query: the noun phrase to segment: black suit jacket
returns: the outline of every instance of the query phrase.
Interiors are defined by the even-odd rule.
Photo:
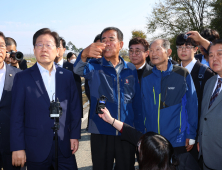
[[[14,77],[16,73],[22,71],[14,67],[10,66],[6,64],[6,70],[4,86],[2,95],[0,103],[0,151],[9,152],[10,152],[10,123],[11,109],[11,105],[13,105],[11,97],[12,96],[11,91],[13,84]]]
[[[64,68],[71,71],[73,73],[77,88],[78,89],[79,97],[80,102],[82,103],[82,91],[81,84],[81,80],[80,76],[74,73],[73,70],[73,64],[70,63],[64,60],[63,64],[63,68]],[[82,108],[82,118],[83,116],[83,106]]]
[[[200,118],[201,106],[203,94],[203,92],[205,84],[209,78],[210,78],[215,75],[213,71],[209,68],[207,68],[207,70],[205,72],[201,87],[200,88],[200,83],[198,79],[199,72],[201,65],[204,65],[202,64],[201,64],[199,60],[198,59],[194,66],[191,72],[191,75],[195,86],[198,99],[198,118]]]
[[[19,66],[21,70],[23,70],[27,69],[27,61],[24,59],[23,59],[19,62]]]

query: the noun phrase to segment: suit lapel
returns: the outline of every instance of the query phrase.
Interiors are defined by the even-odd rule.
[[[209,89],[207,95],[208,96],[207,101],[207,107],[208,111],[206,112],[209,113],[222,99],[222,93],[219,93],[219,94],[211,106],[210,109],[208,109],[211,97],[213,92],[213,90],[217,80],[217,76],[218,75],[214,76],[214,78],[210,84],[211,85],[207,88]]]
[[[32,69],[31,74],[38,88],[45,99],[47,103],[48,102],[49,104],[50,100],[48,94],[46,90],[46,88],[44,84],[43,80],[38,67],[36,62],[35,65],[30,69]]]
[[[13,83],[13,79],[15,75],[13,69],[10,67],[12,66],[10,66],[5,63],[4,63],[6,66],[5,80],[4,84],[3,91],[1,99],[1,101],[3,100],[7,92],[7,91],[11,91],[11,90]]]

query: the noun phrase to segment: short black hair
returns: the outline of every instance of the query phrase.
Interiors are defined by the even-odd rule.
[[[145,50],[146,51],[147,51],[149,47],[149,43],[143,38],[137,37],[134,38],[129,41],[129,47],[128,45],[129,49],[131,45],[139,44],[143,45],[143,46]]]
[[[73,54],[76,56],[76,54],[72,52],[69,52],[67,55],[67,60],[71,58]]]
[[[5,39],[6,43],[6,47],[7,46],[15,45],[17,48],[17,43],[16,42],[13,38],[9,37],[6,37]]]
[[[213,45],[214,46],[218,44],[221,44],[222,46],[222,39],[218,39],[213,42],[212,43],[209,47],[208,51],[210,51],[210,49]]]
[[[219,33],[215,30],[213,29],[207,28],[205,29],[200,33],[203,38],[207,39],[207,40],[212,42],[218,39],[220,39]]]
[[[115,27],[109,27],[105,28],[101,33],[100,35],[100,39],[102,42],[102,37],[103,33],[107,32],[108,31],[113,30],[117,32],[117,37],[119,41],[123,41],[123,34],[120,29],[119,29]]]
[[[54,38],[57,49],[60,45],[60,41],[58,33],[53,31],[53,32],[48,28],[43,28],[39,30],[33,35],[33,45],[35,49],[35,47],[36,41],[39,36],[43,35],[48,34],[52,36]]]
[[[99,40],[100,40],[100,34],[99,34],[95,37],[94,42],[94,43]]]
[[[176,44],[177,46],[186,45],[191,45],[195,47],[197,47],[198,46],[196,42],[191,38],[184,39],[184,35],[186,35],[182,33],[178,35],[176,39]]]
[[[4,40],[6,44],[6,41],[4,33],[0,31],[0,38],[1,36]]]
[[[59,37],[60,41],[62,41],[62,44],[63,48],[66,48],[66,41],[63,39],[65,38]]]

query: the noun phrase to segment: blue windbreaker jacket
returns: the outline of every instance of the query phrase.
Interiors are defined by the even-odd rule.
[[[196,92],[195,87],[193,83],[192,78],[187,69],[172,64],[171,61],[168,61],[168,67],[166,71],[161,71],[156,68],[156,65],[151,71],[144,72],[141,83],[141,92],[142,98],[143,110],[145,117],[145,124],[147,131],[152,131],[160,134],[167,138],[171,143],[175,147],[185,146],[186,138],[191,139],[195,139],[197,126],[198,122],[198,104]]]
[[[87,64],[84,68],[84,71],[82,75],[78,72],[79,67],[78,63],[81,59],[81,53],[80,53],[74,65],[74,72],[79,75],[85,77],[88,81],[89,86],[90,90],[90,97],[91,101],[90,108],[89,125],[88,130],[90,133],[110,135],[121,135],[114,127],[104,121],[95,113],[96,109],[97,100],[101,95],[105,95],[108,99],[106,103],[106,106],[113,118],[117,119],[130,125],[134,127],[143,133],[145,128],[144,123],[144,117],[142,114],[141,93],[136,70],[135,66],[131,63],[125,62],[123,58],[119,57],[123,63],[124,66],[120,73],[118,78],[117,73],[114,67],[110,65],[108,61],[103,57],[99,59],[95,59],[89,60]],[[118,93],[118,85],[120,90]]]

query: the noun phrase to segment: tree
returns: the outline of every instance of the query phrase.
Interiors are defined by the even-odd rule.
[[[147,25],[147,33],[153,33],[158,30],[163,32],[162,33],[155,37],[171,37],[178,34],[182,32],[186,32],[190,30],[202,31],[206,25],[210,23],[209,12],[211,7],[209,3],[213,1],[211,0],[164,0],[163,4],[162,2],[161,2],[154,7],[153,11],[151,16],[147,17],[148,22]]]
[[[132,33],[132,38],[134,38],[138,37],[146,39],[147,37],[145,33],[146,32],[144,32],[140,30],[133,30]]]
[[[216,0],[215,2],[211,3],[212,9],[213,7],[212,13],[212,17],[213,17],[211,21],[211,28],[217,30],[220,35],[220,38],[222,38],[222,23],[221,25],[222,19],[222,0]]]
[[[78,54],[79,53],[83,50],[83,48],[79,48],[79,50],[70,40],[67,44],[66,49],[69,50],[73,51]]]
[[[121,57],[122,56],[128,56],[128,49],[122,48],[119,53]]]

